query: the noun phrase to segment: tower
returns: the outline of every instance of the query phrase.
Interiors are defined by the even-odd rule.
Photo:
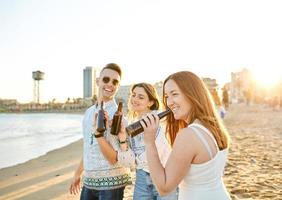
[[[33,97],[33,102],[38,103],[39,105],[40,101],[40,84],[39,86],[40,81],[44,79],[44,73],[40,71],[33,71],[32,73],[32,77],[34,81]]]
[[[87,68],[83,69],[83,98],[91,98],[95,95],[97,95],[97,87],[96,82],[97,72],[96,68],[90,67],[85,67]]]

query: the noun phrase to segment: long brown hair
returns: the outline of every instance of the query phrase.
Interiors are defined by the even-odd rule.
[[[220,150],[228,148],[229,144],[229,138],[228,133],[223,124],[220,118],[217,113],[214,103],[210,94],[203,81],[197,76],[193,73],[188,71],[181,71],[176,73],[172,74],[165,79],[163,87],[163,101],[166,108],[167,108],[167,103],[165,97],[165,85],[168,80],[173,80],[178,86],[180,90],[184,95],[189,102],[191,103],[192,107],[188,124],[192,123],[197,119],[212,133],[218,145]],[[171,112],[166,118],[167,122],[166,129],[171,145],[173,145],[175,139],[178,131],[188,125],[184,120],[176,120]]]

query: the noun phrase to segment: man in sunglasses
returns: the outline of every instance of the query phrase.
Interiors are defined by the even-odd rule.
[[[130,169],[122,166],[118,161],[118,157],[127,155],[130,152],[122,148],[122,147],[126,140],[123,135],[119,134],[118,137],[110,134],[110,130],[106,130],[105,133],[98,133],[95,126],[97,119],[94,118],[96,117],[102,101],[104,102],[104,109],[108,115],[107,119],[112,119],[113,116],[117,109],[117,105],[114,99],[114,97],[119,87],[122,72],[119,66],[113,62],[105,66],[101,71],[100,76],[97,80],[97,84],[99,89],[98,99],[98,103],[90,107],[86,112],[83,121],[83,144],[84,149],[83,158],[80,163],[79,166],[75,172],[70,188],[70,193],[75,194],[79,193],[81,176],[82,172],[84,172],[84,179],[80,199],[85,200],[95,199],[100,200],[122,200],[125,186],[131,183],[130,176]]]

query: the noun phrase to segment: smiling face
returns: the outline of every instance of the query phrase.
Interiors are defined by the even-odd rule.
[[[146,93],[144,88],[142,87],[135,87],[132,91],[131,95],[130,96],[130,107],[132,111],[138,113],[136,114],[140,116],[150,111],[150,106],[154,105],[153,104],[153,102],[149,100],[148,94]]]
[[[100,74],[100,76],[98,80],[97,79],[97,84],[99,88],[99,98],[104,101],[108,101],[113,99],[119,87],[120,79],[119,73],[115,71],[110,69],[104,69]]]
[[[189,100],[185,97],[183,93],[178,86],[174,80],[169,79],[165,84],[164,88],[166,101],[167,106],[172,110],[174,117],[176,120],[180,120],[189,121],[189,115],[191,112],[192,106]]]

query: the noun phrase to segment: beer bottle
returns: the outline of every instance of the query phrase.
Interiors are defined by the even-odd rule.
[[[103,104],[105,103],[102,101],[100,106],[100,110],[98,111],[97,122],[97,127],[96,131],[102,133],[104,133],[106,129],[106,121],[104,111]]]
[[[132,137],[133,137],[143,132],[144,130],[140,122],[140,120],[136,122],[131,124],[130,125],[126,127],[126,132]],[[159,113],[158,116],[161,119],[168,115],[171,111],[172,110],[168,109],[164,111]],[[142,119],[140,119],[144,121],[142,122],[146,122]]]
[[[119,102],[117,111],[115,112],[112,123],[111,132],[112,135],[118,135],[118,134],[120,131],[122,119],[123,114],[122,111],[123,106],[122,102]]]

